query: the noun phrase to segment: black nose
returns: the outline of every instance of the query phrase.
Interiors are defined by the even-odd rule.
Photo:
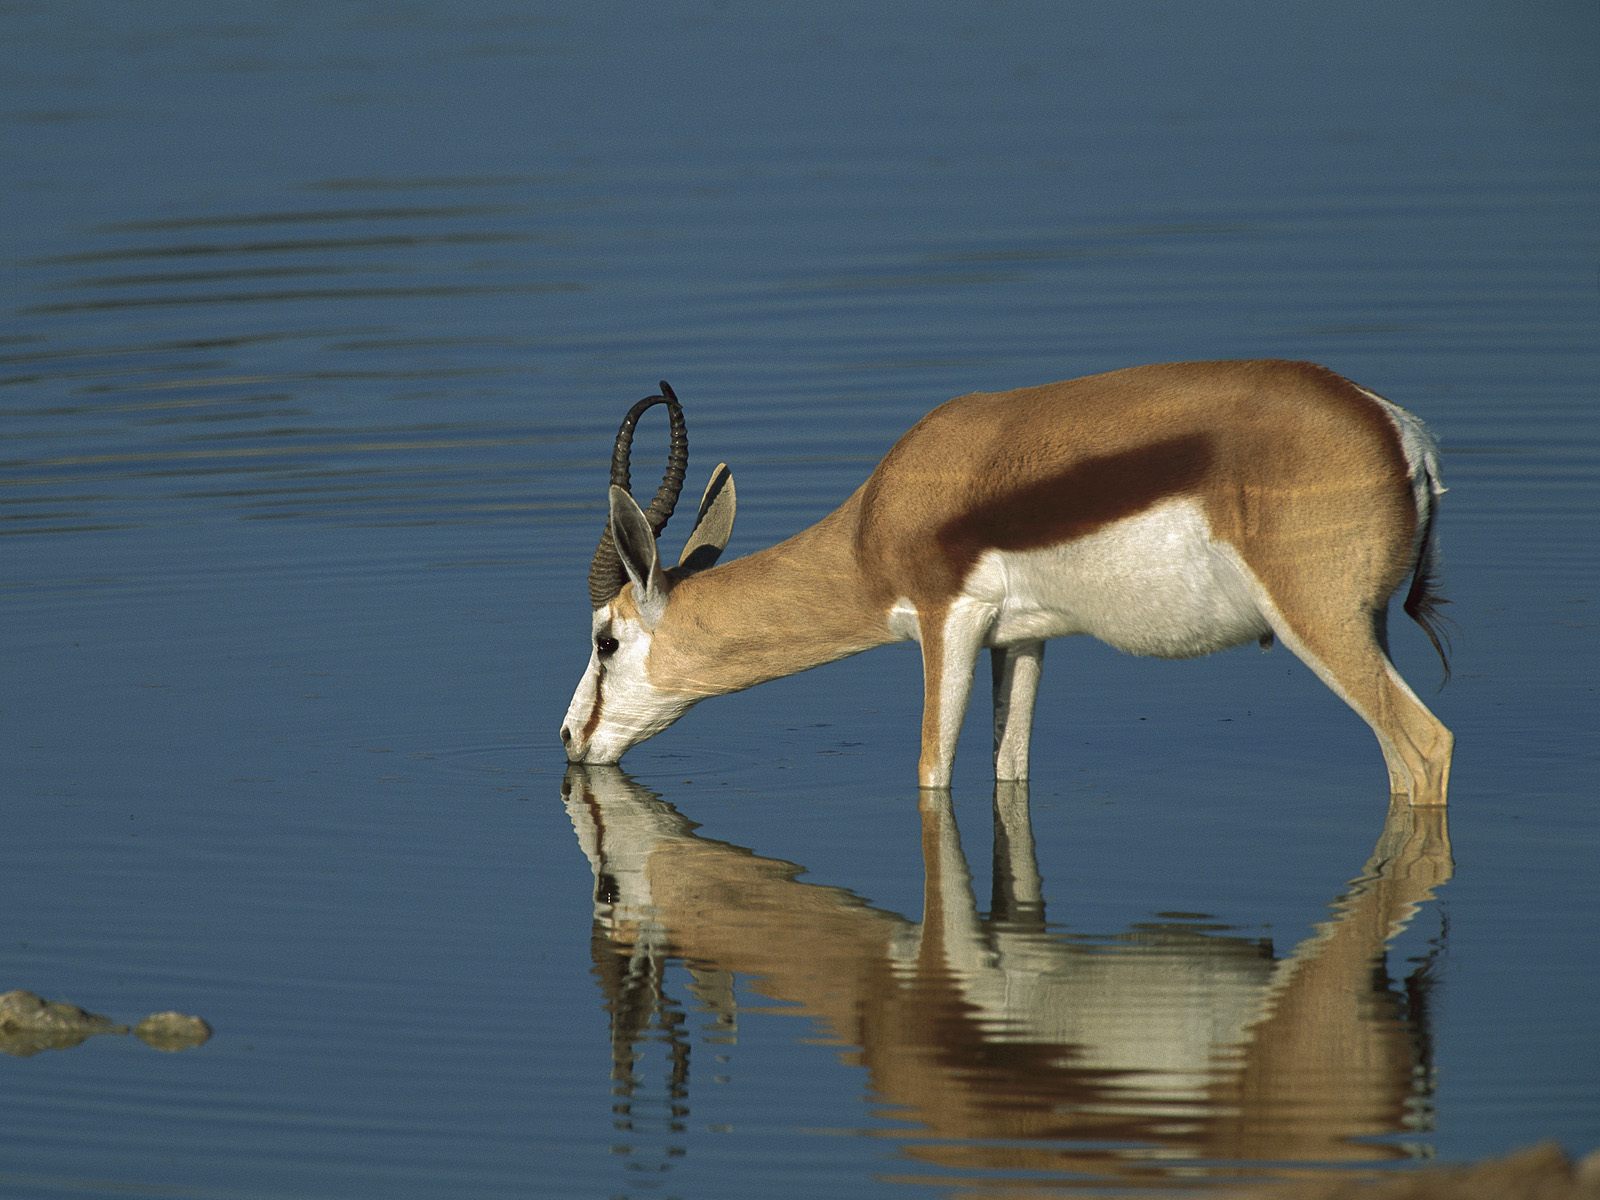
[[[570,744],[572,737],[571,731],[564,724],[560,731],[560,735],[561,739],[564,744]]]

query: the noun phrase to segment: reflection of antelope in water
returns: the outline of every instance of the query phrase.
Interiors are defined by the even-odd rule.
[[[1285,958],[1265,943],[1174,921],[1093,940],[1046,932],[1023,788],[996,789],[995,912],[980,917],[946,792],[922,793],[925,906],[920,924],[870,907],[847,891],[797,882],[798,867],[693,835],[688,820],[612,768],[570,768],[565,790],[568,809],[597,879],[595,954],[613,1023],[614,1066],[620,1092],[630,1093],[639,1038],[667,1012],[660,977],[669,956],[689,962],[701,1000],[732,1020],[731,972],[748,976],[753,989],[797,1006],[854,1049],[845,1058],[868,1069],[874,1093],[935,1138],[909,1154],[955,1168],[1088,1172],[1127,1179],[1193,1173],[1206,1159],[1355,1164],[1407,1153],[1396,1145],[1357,1141],[1424,1129],[1430,1090],[1425,965],[1398,992],[1383,971],[1385,947],[1452,871],[1444,813],[1395,804],[1364,873],[1333,903],[1333,916]],[[674,1102],[686,1117],[688,1039],[677,1012],[668,1017]]]

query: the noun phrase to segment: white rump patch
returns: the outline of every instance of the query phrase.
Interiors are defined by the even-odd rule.
[[[1422,551],[1422,540],[1428,523],[1427,518],[1435,499],[1446,491],[1441,478],[1436,441],[1420,418],[1374,392],[1356,385],[1359,391],[1379,405],[1397,429],[1408,468],[1417,518],[1413,549],[1413,557]]]

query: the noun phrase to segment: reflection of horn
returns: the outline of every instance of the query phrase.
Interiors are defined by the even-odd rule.
[[[636,426],[643,413],[656,404],[665,404],[668,410],[670,429],[668,464],[661,484],[645,513],[652,531],[658,536],[665,528],[675,508],[684,480],[688,461],[686,424],[681,407],[670,385],[664,380],[660,382],[661,394],[642,399],[631,408],[619,428],[614,445],[611,469],[611,484],[631,493],[631,447]],[[626,579],[608,522],[602,534],[591,566],[589,585],[592,607],[601,608],[618,593]]]
[[[594,971],[605,997],[610,1026],[613,1091],[618,1128],[632,1128],[633,1100],[640,1087],[637,1064],[643,1055],[642,1044],[650,1040],[653,1030],[667,1046],[668,1064],[667,1091],[675,1106],[687,1097],[691,1048],[681,1007],[666,994],[664,976],[667,959],[660,946],[619,946],[597,928],[590,942]],[[683,1127],[674,1111],[670,1129],[680,1133]]]

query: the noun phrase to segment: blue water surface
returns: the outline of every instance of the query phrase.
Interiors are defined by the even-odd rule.
[[[0,1194],[20,1196],[872,1196],[1148,1190],[1297,1171],[1372,1172],[1476,1160],[1547,1138],[1586,1153],[1600,1131],[1596,788],[1600,319],[1600,18],[1592,4],[938,3],[920,5],[96,3],[0,4],[0,280],[0,991],[21,987],[130,1022],[162,1008],[201,1014],[216,1031],[204,1046],[169,1055],[122,1036],[6,1059]],[[694,479],[728,460],[742,496],[734,554],[763,546],[828,513],[921,412],[948,397],[1151,361],[1262,356],[1316,359],[1411,408],[1440,435],[1448,493],[1440,526],[1456,656],[1448,688],[1422,634],[1396,621],[1396,661],[1459,738],[1448,829],[1390,816],[1372,735],[1289,654],[1243,650],[1184,664],[1132,659],[1090,643],[1052,646],[1035,737],[1031,857],[991,811],[985,704],[974,704],[949,807],[919,805],[914,769],[920,672],[914,649],[896,646],[705,705],[627,758],[628,777],[567,778],[555,731],[588,653],[587,562],[605,515],[605,462],[620,413],[666,376],[686,402]],[[650,476],[664,441],[641,431],[637,478]]]

